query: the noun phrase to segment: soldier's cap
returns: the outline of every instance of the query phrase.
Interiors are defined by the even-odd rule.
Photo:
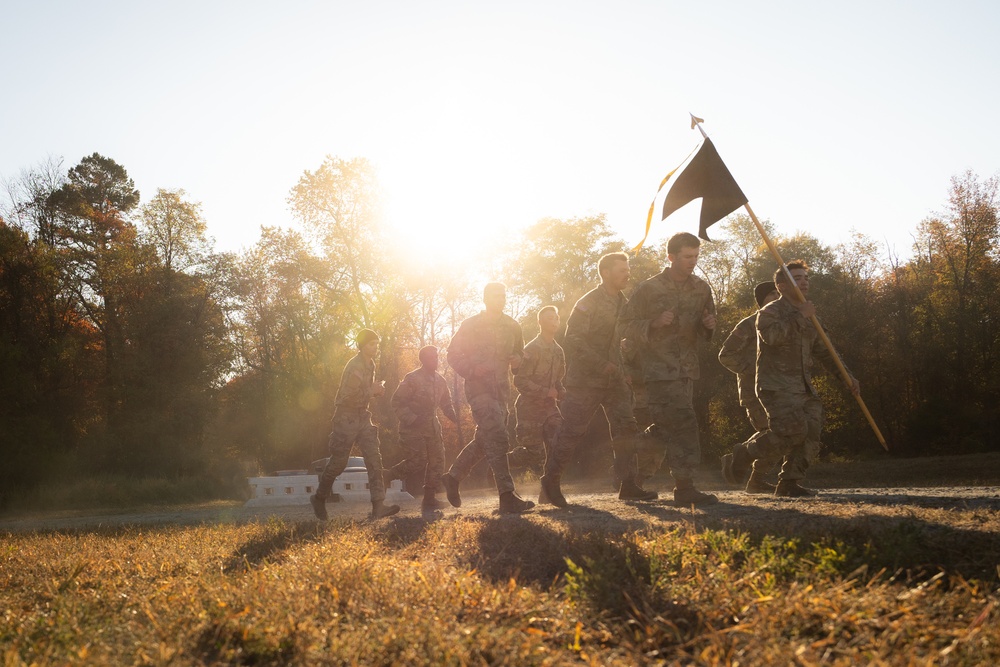
[[[362,347],[373,340],[376,341],[380,341],[380,338],[376,332],[367,328],[365,328],[360,330],[356,336],[356,343],[359,348]]]
[[[764,303],[764,300],[771,292],[776,291],[776,285],[772,280],[767,282],[763,282],[757,285],[754,289],[754,296],[758,307],[763,307]]]

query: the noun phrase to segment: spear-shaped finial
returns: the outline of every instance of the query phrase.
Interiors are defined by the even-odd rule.
[[[703,129],[700,124],[704,122],[704,119],[697,117],[692,113],[688,112],[691,117],[691,129],[697,128],[702,134],[703,138],[707,138],[707,135]]]

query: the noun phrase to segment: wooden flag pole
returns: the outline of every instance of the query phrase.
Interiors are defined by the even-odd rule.
[[[806,299],[792,277],[781,255],[752,210],[749,203],[745,203],[744,207],[768,248],[773,257],[784,273],[788,282],[792,287],[799,302],[805,302]],[[841,376],[848,388],[853,386],[852,379],[829,338],[816,317],[812,315],[810,319],[824,344],[834,360]],[[855,397],[858,404],[881,445],[885,450],[889,451],[888,445],[859,392]],[[692,129],[696,127],[707,140],[707,135],[701,125],[702,120],[691,114]]]

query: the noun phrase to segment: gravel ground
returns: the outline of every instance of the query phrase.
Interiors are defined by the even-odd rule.
[[[798,521],[825,518],[899,517],[960,527],[967,526],[1000,532],[1000,486],[962,486],[921,488],[844,488],[821,490],[817,498],[787,499],[748,494],[735,490],[713,490],[721,500],[717,505],[696,509],[674,506],[669,492],[661,492],[661,499],[651,502],[622,502],[613,493],[579,489],[569,486],[564,491],[571,506],[563,511],[548,505],[536,507],[530,514],[553,518],[569,524],[580,522],[590,523],[603,516],[610,525],[636,528],[666,521],[701,522],[711,525],[743,525],[770,524],[783,515]],[[314,520],[310,506],[246,507],[237,503],[220,502],[207,505],[118,513],[89,514],[55,513],[0,520],[0,532],[18,532],[91,529],[133,525],[195,525],[209,523],[238,523],[279,519],[291,521]],[[458,509],[449,508],[442,513],[444,518],[491,515],[496,513],[496,495],[473,492],[463,495],[463,506]],[[329,515],[365,519],[371,507],[366,503],[342,502],[328,504]],[[418,501],[403,502],[399,517],[414,517],[420,514]],[[537,499],[537,486],[522,489],[524,498]]]

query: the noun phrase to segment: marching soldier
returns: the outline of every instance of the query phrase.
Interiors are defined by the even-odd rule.
[[[514,384],[520,394],[515,402],[517,447],[508,456],[511,465],[517,467],[528,467],[539,472],[562,424],[562,417],[557,404],[566,394],[563,382],[566,366],[564,350],[554,339],[561,323],[557,307],[549,305],[539,310],[537,316],[539,335],[525,345],[523,361],[514,376]]]
[[[320,476],[317,491],[309,497],[317,519],[327,520],[326,501],[332,494],[333,481],[346,469],[353,444],[357,444],[361,451],[367,469],[372,507],[372,517],[377,519],[395,514],[399,511],[399,505],[384,505],[385,493],[380,446],[377,429],[372,422],[368,406],[372,398],[384,395],[384,382],[375,383],[375,357],[378,351],[380,339],[376,332],[369,329],[362,329],[355,338],[359,352],[346,364],[335,401],[336,407],[328,443],[330,457]]]
[[[484,457],[489,461],[499,495],[500,513],[522,513],[534,507],[534,502],[522,500],[516,493],[507,458],[509,443],[506,427],[508,418],[508,401],[510,394],[510,370],[519,368],[523,355],[523,336],[520,325],[502,311],[506,304],[506,287],[500,283],[488,283],[484,289],[484,311],[463,321],[448,349],[448,362],[465,380],[465,391],[476,425],[475,437],[460,453],[448,471],[441,477],[449,502],[457,508],[462,504],[458,485]]]
[[[755,313],[742,319],[734,328],[721,347],[718,357],[721,364],[737,376],[737,384],[739,403],[744,409],[755,432],[748,441],[736,445],[733,449],[746,449],[749,443],[759,439],[772,437],[767,426],[767,415],[755,392],[755,384],[757,349],[756,317]],[[773,493],[775,486],[765,481],[764,476],[778,461],[760,459],[752,462],[752,470],[748,471],[745,467],[737,468],[733,466],[734,455],[730,452],[722,457],[723,475],[729,483],[742,484],[749,471],[750,476],[745,485],[746,493]],[[755,286],[754,294],[758,309],[780,297],[773,282],[765,282]],[[749,457],[740,452],[740,461],[750,461]],[[763,451],[773,451],[774,448],[765,447]]]
[[[564,382],[568,391],[560,407],[564,421],[563,427],[547,457],[541,483],[540,502],[549,502],[561,508],[568,505],[561,491],[560,482],[562,471],[571,460],[593,416],[599,408],[604,410],[610,425],[616,477],[620,484],[619,498],[625,500],[651,500],[657,497],[656,492],[643,490],[636,481],[636,438],[638,431],[632,409],[632,399],[622,365],[620,337],[617,328],[619,315],[627,301],[621,290],[628,284],[630,273],[627,254],[618,252],[602,256],[597,267],[602,282],[576,302],[568,320],[565,341],[568,367]]]
[[[404,377],[391,398],[391,404],[398,418],[400,442],[407,457],[387,471],[386,480],[403,479],[409,492],[416,494],[418,487],[423,489],[422,509],[427,513],[442,508],[448,504],[436,498],[436,493],[441,490],[441,477],[444,471],[445,454],[440,422],[437,417],[438,408],[452,423],[457,423],[458,419],[446,381],[437,371],[439,360],[438,347],[426,346],[419,351],[418,356],[421,366]]]
[[[808,267],[804,261],[798,260],[786,264],[789,274],[807,301],[797,302],[793,286],[784,270],[777,269],[774,279],[780,298],[764,306],[756,316],[757,348],[756,393],[767,414],[769,428],[774,437],[749,443],[746,451],[739,448],[734,450],[733,468],[745,466],[748,459],[785,457],[774,494],[780,497],[799,497],[816,495],[815,491],[799,485],[809,465],[809,446],[818,447],[823,421],[823,407],[811,380],[814,359],[818,358],[833,366],[835,362],[810,320],[816,313],[815,305],[808,300],[809,288]],[[851,392],[856,395],[861,391],[857,380],[851,375]]]
[[[693,386],[700,375],[697,348],[698,339],[710,340],[716,325],[715,308],[710,286],[693,274],[699,256],[700,240],[690,233],[678,233],[669,239],[667,248],[670,266],[638,286],[624,310],[622,322],[624,336],[639,345],[652,425],[646,431],[647,437],[655,438],[665,448],[666,460],[675,483],[674,500],[677,505],[707,505],[717,502],[716,496],[698,491],[693,484],[694,473],[700,461],[699,429],[693,405]]]

